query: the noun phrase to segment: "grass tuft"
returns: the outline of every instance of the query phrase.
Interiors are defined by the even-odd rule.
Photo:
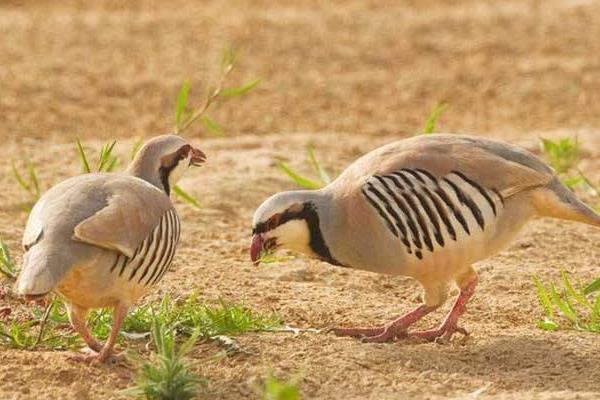
[[[154,319],[152,326],[152,339],[156,348],[156,352],[152,357],[151,361],[143,364],[136,380],[136,385],[132,388],[125,391],[125,393],[134,396],[143,396],[149,400],[190,400],[198,395],[200,385],[206,382],[202,379],[195,376],[188,371],[188,366],[185,356],[191,349],[198,337],[197,333],[192,334],[186,341],[177,348],[175,331],[162,325],[158,319]]]
[[[596,202],[600,202],[600,189],[580,170],[576,167],[579,161],[580,151],[579,142],[575,136],[575,139],[569,138],[564,138],[554,141],[540,137],[540,145],[541,149],[549,163],[554,169],[564,185],[573,190],[579,187],[585,190]],[[596,209],[600,208],[596,205]]]
[[[265,380],[259,391],[263,400],[300,400],[301,398],[300,391],[298,387],[298,382],[297,378],[284,383],[270,374]]]
[[[539,329],[550,331],[555,331],[566,325],[568,328],[586,332],[600,333],[600,295],[593,299],[590,296],[593,292],[600,289],[600,278],[583,289],[578,285],[573,285],[568,275],[565,271],[561,271],[561,277],[560,284],[551,283],[547,284],[542,283],[538,277],[534,275],[533,279],[538,299],[543,309],[544,315],[543,320],[536,322]]]
[[[307,162],[317,176],[317,179],[313,179],[305,177],[294,171],[286,162],[279,160],[277,163],[277,167],[297,185],[303,188],[312,190],[324,187],[332,181],[329,175],[317,160],[313,147],[307,147]]]
[[[195,334],[206,340],[211,340],[217,336],[226,335],[235,336],[250,332],[271,331],[281,327],[281,320],[275,314],[265,315],[253,311],[241,305],[219,300],[215,305],[201,302],[193,295],[183,301],[174,301],[166,295],[155,312],[150,304],[143,305],[131,311],[125,319],[121,332],[120,340],[138,339],[148,336],[151,332],[155,320],[165,327],[188,336]],[[65,306],[56,296],[50,300],[47,318],[41,310],[35,307],[29,320],[0,322],[0,344],[21,349],[39,348],[61,350],[75,348],[81,344],[79,338],[71,330]],[[88,325],[92,334],[99,339],[105,339],[109,336],[112,324],[112,313],[106,309],[92,311],[88,318]],[[47,319],[43,338],[39,333],[39,326]]]
[[[201,337],[208,338],[221,335],[237,335],[249,332],[263,331],[275,328],[281,325],[280,319],[275,315],[264,315],[256,313],[245,307],[220,300],[215,304],[204,304],[199,302],[196,295],[193,295],[183,302],[174,302],[167,296],[162,301],[156,317],[162,324],[175,328],[179,331],[188,335],[197,331]],[[146,328],[143,321],[149,321],[148,310],[142,309],[133,314],[136,319],[137,328]]]
[[[47,321],[44,323],[46,315],[37,308],[32,309],[32,318],[25,320],[16,320],[4,322],[0,322],[0,344],[17,349],[26,349],[31,350],[35,348],[41,348],[51,350],[64,350],[76,348],[81,345],[80,337],[74,333],[69,326],[69,321],[62,303],[58,298],[54,297],[49,303],[48,308]]]
[[[112,172],[115,168],[118,161],[117,157],[113,155],[113,151],[116,144],[116,141],[104,144],[101,148],[99,155],[98,163],[95,171],[100,172]],[[78,137],[76,140],[76,145],[83,173],[91,173],[92,171],[87,155]]]
[[[437,123],[440,117],[448,108],[448,104],[444,102],[441,102],[436,104],[429,114],[427,118],[424,126],[422,130],[422,134],[431,134],[435,132]]]
[[[570,171],[575,167],[579,160],[579,144],[577,138],[573,139],[569,138],[562,138],[556,141],[553,141],[549,139],[540,138],[540,143],[542,150],[547,157],[549,163],[555,170],[559,174],[564,174]]]
[[[13,258],[12,257],[9,249],[5,242],[0,238],[0,272],[4,275],[10,280],[15,280],[17,276],[17,268]]]
[[[35,166],[29,159],[26,163],[27,175],[26,173],[27,178],[24,177],[24,174],[20,173],[14,161],[12,161],[12,171],[13,177],[22,192],[26,193],[28,200],[23,207],[25,211],[30,211],[41,195],[40,185]]]
[[[267,331],[281,326],[281,320],[275,315],[264,315],[254,312],[243,306],[220,300],[215,304],[208,304],[200,302],[196,295],[191,295],[188,299],[181,301],[174,301],[168,295],[163,298],[157,310],[153,310],[150,304],[143,305],[132,310],[125,320],[122,328],[123,336],[134,336],[151,332],[154,319],[166,327],[175,329],[180,333],[190,335],[197,331],[201,338],[208,339],[221,335],[238,335],[250,332]],[[103,339],[109,336],[112,320],[112,314],[107,310],[99,310],[91,312],[88,321],[90,329],[94,336]]]

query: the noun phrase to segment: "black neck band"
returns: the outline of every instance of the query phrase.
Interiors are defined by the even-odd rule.
[[[169,176],[172,171],[177,164],[173,165],[175,166],[169,167],[160,166],[159,171],[160,180],[167,195],[170,196],[170,191]]]

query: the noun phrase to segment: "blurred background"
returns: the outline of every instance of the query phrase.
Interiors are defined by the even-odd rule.
[[[430,109],[438,102],[449,103],[447,114],[441,118],[437,130],[508,135],[531,131],[595,127],[600,124],[600,2],[596,1],[403,1],[276,1],[254,0],[208,1],[37,1],[1,0],[0,13],[0,135],[5,138],[44,137],[64,142],[75,137],[116,138],[163,133],[172,130],[174,103],[182,80],[189,77],[194,84],[191,97],[202,98],[207,83],[214,79],[222,49],[231,43],[239,52],[239,61],[231,83],[241,83],[259,76],[262,84],[244,100],[214,111],[214,119],[221,122],[228,134],[295,132],[299,131],[338,132],[374,135],[411,134],[420,128]]]

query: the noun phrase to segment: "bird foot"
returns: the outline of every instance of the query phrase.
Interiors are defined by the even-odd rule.
[[[124,353],[115,354],[111,351],[104,351],[102,350],[98,352],[88,347],[84,347],[80,352],[80,354],[74,354],[68,357],[69,360],[77,362],[82,362],[91,365],[95,365],[104,364],[113,366],[119,364],[120,364],[126,360]]]
[[[421,340],[432,342],[448,342],[456,332],[466,336],[470,335],[464,328],[460,327],[455,324],[443,324],[440,328],[431,330],[412,332],[408,334],[408,337]]]
[[[337,328],[333,329],[334,335],[360,338],[362,343],[384,343],[394,341],[395,337],[406,336],[406,327],[402,326],[394,326],[392,323],[381,327],[369,328]]]
[[[385,331],[385,326],[381,327],[367,328],[332,328],[333,333],[337,336],[346,337],[353,337],[360,338],[376,336],[380,335]]]
[[[407,335],[406,327],[402,326],[396,326],[390,325],[385,327],[379,334],[365,337],[361,338],[361,342],[366,343],[383,343],[392,342],[398,337],[402,337]]]
[[[426,305],[422,305],[412,311],[399,317],[392,321],[382,326],[373,328],[336,328],[332,331],[338,336],[348,336],[361,338],[362,342],[371,343],[381,343],[394,341],[395,337],[405,336],[408,328],[414,323],[435,309],[435,307],[431,307]]]

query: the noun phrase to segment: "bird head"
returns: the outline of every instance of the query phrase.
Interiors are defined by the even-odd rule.
[[[199,166],[205,162],[206,158],[205,154],[200,150],[194,147],[183,138],[177,135],[169,134],[156,137],[146,142],[137,153],[128,170],[132,175],[137,176],[149,182],[162,189],[168,194],[170,194],[170,190],[184,174],[186,170],[192,166]]]
[[[316,191],[295,191],[279,193],[269,198],[254,213],[252,232],[253,236],[250,251],[252,261],[256,264],[260,263],[263,252],[269,253],[281,248],[285,248],[303,253],[310,256],[328,259],[329,251],[323,239],[320,224],[319,208],[322,203],[322,199]]]

